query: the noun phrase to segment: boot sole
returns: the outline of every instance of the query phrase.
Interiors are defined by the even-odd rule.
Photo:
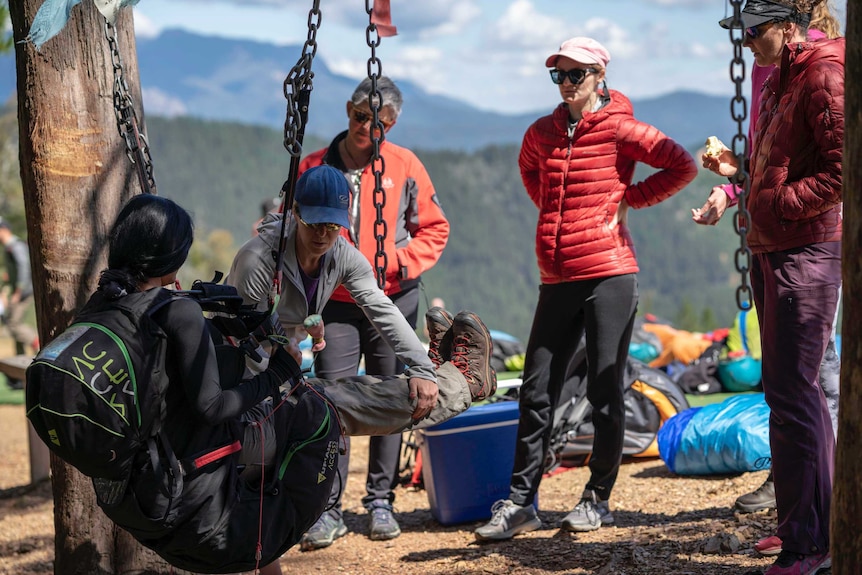
[[[607,526],[611,526],[615,523],[612,521],[608,522],[601,522],[597,525],[587,524],[580,525],[570,524],[562,524],[560,528],[565,531],[578,533],[594,531]]]
[[[746,513],[752,513],[763,510],[768,510],[776,508],[776,502],[777,501],[773,500],[767,504],[762,503],[758,504],[745,504],[735,503],[734,508],[741,512]]]
[[[326,548],[332,545],[335,540],[347,534],[348,530],[347,526],[343,525],[336,530],[332,539],[330,540],[300,540],[300,551],[308,551]]]

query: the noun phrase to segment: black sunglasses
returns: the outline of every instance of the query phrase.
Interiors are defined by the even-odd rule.
[[[573,85],[580,85],[585,79],[588,74],[598,72],[598,70],[591,68],[583,69],[579,68],[575,68],[567,71],[554,68],[549,71],[553,83],[561,85],[567,77]]]
[[[756,39],[762,35],[767,25],[770,26],[776,22],[772,19],[771,21],[765,22],[753,27],[749,27],[745,29],[745,36],[749,39]]]

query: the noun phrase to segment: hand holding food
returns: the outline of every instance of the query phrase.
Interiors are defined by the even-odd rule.
[[[709,136],[706,141],[706,155],[712,157],[717,157],[728,147],[715,136]]]
[[[324,325],[322,318],[319,314],[312,314],[305,319],[303,323],[305,330],[311,335],[313,344],[312,351],[315,352],[321,351],[326,347],[326,343],[324,337],[325,332]]]

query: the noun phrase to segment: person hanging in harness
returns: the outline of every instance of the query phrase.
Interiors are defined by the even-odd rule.
[[[379,152],[385,166],[381,185],[386,198],[382,214],[386,232],[384,243],[387,259],[384,292],[394,303],[415,331],[417,324],[421,275],[437,263],[448,240],[449,226],[430,178],[421,161],[409,150],[386,140],[380,144]],[[348,224],[341,233],[374,265],[377,249],[377,223],[372,131],[373,116],[369,103],[373,83],[367,77],[358,84],[346,106],[348,129],[337,135],[327,147],[311,153],[300,163],[299,174],[317,165],[326,164],[342,171],[352,190]],[[322,378],[335,379],[356,374],[363,356],[366,373],[397,374],[404,368],[390,346],[381,336],[346,289],[342,287],[334,292],[322,312],[327,334],[327,347],[316,356],[315,373]],[[371,540],[387,540],[400,536],[400,528],[392,512],[400,461],[401,435],[374,436],[370,440],[365,495],[361,501],[369,513],[369,532]],[[348,531],[342,518],[341,486],[337,485],[333,492],[328,510],[303,538],[300,549],[309,550],[326,547]],[[402,109],[402,93],[391,79],[382,75],[375,84],[379,95],[379,118],[385,135],[395,125]],[[348,476],[349,442],[340,461],[342,477]]]
[[[131,198],[120,212],[110,232],[108,267],[101,275],[98,289],[84,310],[119,304],[130,310],[138,300],[161,301],[150,317],[166,342],[163,368],[167,378],[163,412],[158,423],[164,442],[155,454],[144,449],[135,460],[133,473],[118,487],[110,482],[94,481],[100,506],[109,518],[175,567],[203,573],[233,573],[267,565],[261,572],[270,575],[281,573],[277,558],[294,544],[323,511],[336,476],[338,436],[398,433],[411,426],[424,427],[444,421],[468,408],[472,400],[469,384],[490,378],[490,341],[479,318],[467,312],[449,336],[464,343],[462,354],[428,373],[429,384],[422,387],[405,376],[367,377],[336,383],[320,380],[303,381],[298,365],[299,351],[295,345],[273,344],[259,374],[250,377],[224,368],[225,352],[217,350],[214,330],[194,298],[173,296],[164,286],[173,285],[192,244],[193,230],[190,214],[168,198],[145,194]],[[316,258],[334,264],[317,240],[331,233],[323,226],[303,231],[287,256],[294,262]],[[161,459],[171,451],[178,465],[162,466]],[[160,489],[166,473],[172,478],[172,489]],[[311,433],[324,427],[320,422],[330,422],[320,437]],[[307,209],[307,217],[315,221],[314,209]]]

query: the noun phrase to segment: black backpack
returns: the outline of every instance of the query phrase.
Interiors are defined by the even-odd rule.
[[[111,301],[96,291],[68,328],[40,351],[27,370],[26,404],[28,417],[38,435],[55,454],[93,480],[102,501],[122,497],[134,461],[146,448],[157,467],[165,463],[176,483],[168,488],[174,493],[181,489],[181,478],[173,452],[160,434],[167,380],[165,371],[166,336],[151,318],[153,313],[176,297],[168,290],[156,289],[132,294]]]
[[[626,362],[624,377],[624,401],[626,414],[623,456],[626,460],[637,457],[659,457],[657,434],[664,421],[690,407],[683,390],[665,373],[629,356]],[[591,456],[594,434],[592,419],[592,408],[586,396],[587,371],[585,341],[582,337],[569,367],[558,405],[554,413],[553,424],[544,464],[544,472],[549,473],[559,467],[572,467],[586,464]]]

